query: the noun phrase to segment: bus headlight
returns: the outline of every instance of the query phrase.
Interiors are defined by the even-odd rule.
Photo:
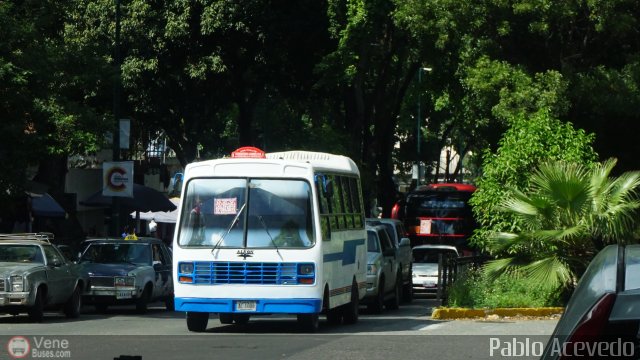
[[[23,276],[19,275],[14,275],[10,277],[11,289],[11,291],[16,292],[20,292],[24,291],[24,281]]]
[[[315,282],[315,268],[314,264],[298,264],[298,276],[297,278],[298,284],[303,284],[310,285]]]
[[[192,274],[194,271],[194,264],[192,263],[180,263],[179,266],[179,273],[186,274]]]
[[[192,262],[182,262],[178,264],[178,281],[181,283],[194,283],[194,263]]]
[[[314,273],[314,265],[312,264],[300,264],[298,268],[298,274],[301,275],[313,275]]]

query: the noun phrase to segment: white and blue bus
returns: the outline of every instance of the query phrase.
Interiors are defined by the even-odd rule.
[[[221,324],[246,324],[252,315],[267,314],[296,314],[298,322],[307,331],[316,331],[320,313],[325,314],[330,324],[357,322],[359,303],[366,293],[367,254],[365,224],[359,170],[349,157],[317,152],[293,151],[266,154],[257,148],[245,147],[234,151],[230,158],[203,161],[190,164],[185,169],[181,203],[173,245],[173,257],[175,293],[175,311],[185,311],[189,331],[199,332],[206,330],[210,313],[218,314]]]

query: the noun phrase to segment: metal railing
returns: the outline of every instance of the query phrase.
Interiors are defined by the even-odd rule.
[[[441,301],[443,305],[447,303],[448,297],[448,289],[458,278],[461,274],[465,273],[468,269],[481,267],[490,257],[486,255],[479,255],[459,257],[447,256],[441,254],[439,260],[437,299]]]

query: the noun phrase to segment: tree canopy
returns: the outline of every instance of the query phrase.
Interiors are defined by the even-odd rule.
[[[537,148],[548,146],[521,169],[529,168],[548,151],[561,159],[561,146],[569,146],[584,159],[595,160],[595,153],[620,159],[617,171],[633,170],[639,143],[633,139],[639,123],[640,83],[640,4],[635,0],[563,2],[532,0],[481,0],[467,3],[454,0],[309,0],[290,2],[270,0],[74,0],[66,2],[5,2],[0,5],[0,44],[0,113],[3,119],[0,155],[8,166],[0,177],[0,183],[14,195],[30,176],[28,169],[40,164],[38,180],[58,187],[65,170],[67,156],[92,152],[105,145],[105,133],[114,127],[114,88],[122,79],[121,116],[132,119],[134,140],[143,142],[148,132],[163,133],[183,165],[199,156],[217,157],[240,145],[254,145],[273,151],[297,148],[340,153],[353,157],[363,171],[367,201],[377,198],[387,213],[395,197],[397,177],[408,177],[412,162],[421,160],[434,170],[443,146],[450,142],[465,160],[491,176],[491,158],[521,140],[517,132],[541,132],[521,137],[558,137],[558,143],[543,141]],[[120,4],[120,44],[115,44],[116,4]]]

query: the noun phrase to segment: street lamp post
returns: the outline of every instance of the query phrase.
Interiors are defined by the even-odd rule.
[[[417,146],[417,160],[415,168],[417,175],[416,186],[420,186],[421,182],[421,139],[420,141],[421,133],[421,124],[422,120],[421,109],[421,96],[422,90],[421,86],[422,80],[422,71],[432,72],[432,68],[426,67],[420,67],[418,70],[418,82],[419,84],[418,89],[417,118],[416,138]]]

